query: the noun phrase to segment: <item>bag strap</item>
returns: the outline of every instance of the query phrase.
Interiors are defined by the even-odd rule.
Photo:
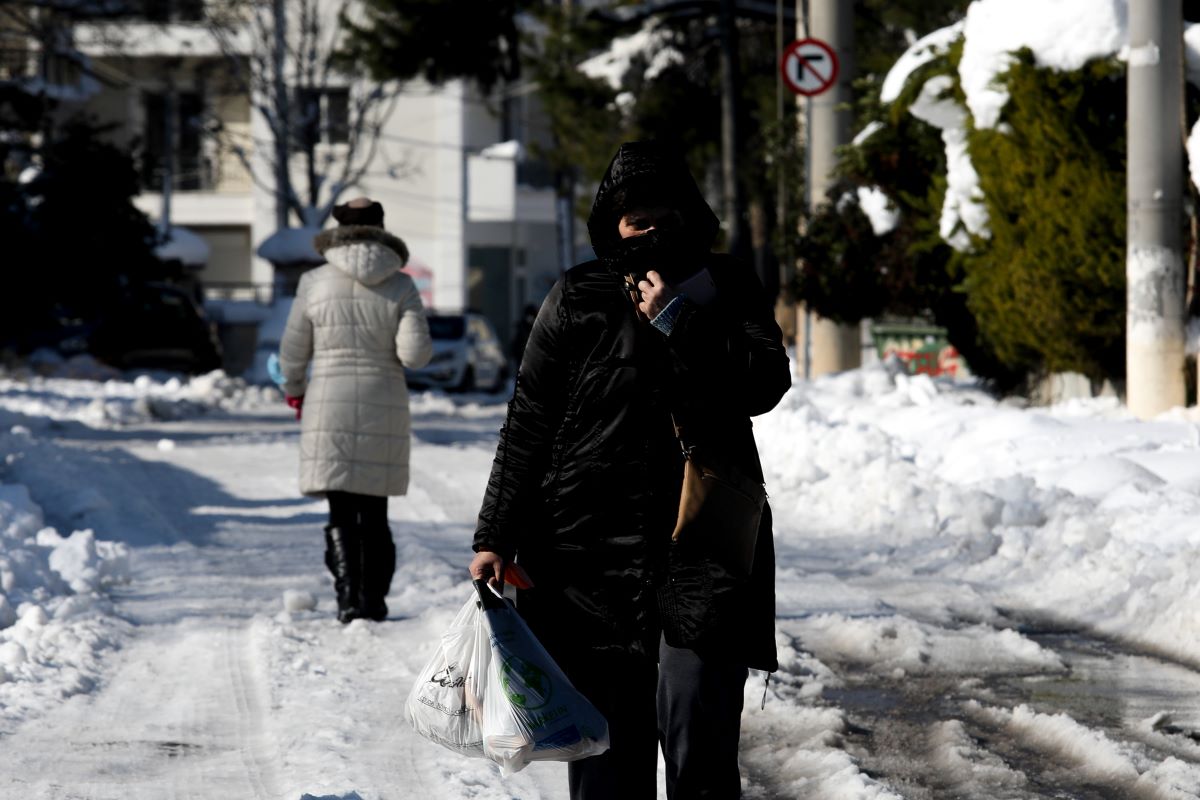
[[[674,412],[668,412],[673,426],[674,434],[680,445],[683,454],[686,459],[692,460],[695,445],[688,444],[684,435],[683,428],[678,422]]]

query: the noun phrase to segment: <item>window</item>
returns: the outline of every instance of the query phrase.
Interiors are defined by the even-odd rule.
[[[139,15],[147,21],[160,22],[201,22],[204,18],[204,0],[139,0],[129,4],[140,11]]]
[[[168,130],[168,109],[171,104],[166,93],[145,93],[145,125],[142,155],[142,180],[146,189],[156,191],[161,189],[164,175],[169,169],[173,188],[181,190],[200,190],[211,188],[212,182],[207,160],[203,157],[201,127],[204,108],[201,96],[194,92],[176,92]],[[166,142],[169,134],[173,140],[173,148]]]
[[[293,103],[294,150],[304,151],[319,144],[344,144],[349,141],[350,123],[349,118],[350,100],[348,88],[300,88],[295,91]]]

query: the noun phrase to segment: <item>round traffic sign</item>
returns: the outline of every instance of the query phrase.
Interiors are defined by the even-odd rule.
[[[839,70],[838,60],[833,48],[822,40],[808,38],[795,41],[785,50],[780,64],[780,68],[784,81],[793,92],[806,96],[813,96],[821,94],[830,89],[836,82]]]

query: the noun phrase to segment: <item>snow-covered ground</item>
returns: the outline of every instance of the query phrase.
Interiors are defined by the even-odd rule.
[[[1200,499],[1200,421],[1182,410],[1147,424],[1104,400],[1034,410],[998,402],[971,387],[909,377],[878,365],[794,387],[778,408],[755,422],[777,526],[780,669],[765,692],[762,674],[747,682],[742,756],[748,798],[851,798],[1200,797]],[[563,765],[539,764],[506,779],[486,762],[463,759],[416,736],[404,722],[403,700],[438,636],[468,596],[469,541],[505,407],[501,397],[414,395],[413,489],[389,507],[400,558],[387,623],[335,623],[331,582],[321,563],[324,506],[295,492],[297,426],[275,393],[215,374],[187,381],[165,377],[71,379],[0,375],[0,787],[0,796],[30,798],[487,798],[566,798]]]

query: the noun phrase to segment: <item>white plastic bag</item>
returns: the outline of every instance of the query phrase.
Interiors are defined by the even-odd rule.
[[[483,746],[486,757],[499,764],[504,775],[516,773],[535,760],[570,761],[600,754],[609,748],[607,721],[585,697],[576,690],[512,606],[480,580],[476,584],[483,606],[484,626],[489,635],[491,654],[487,686],[483,694]]]
[[[482,697],[487,679],[491,658],[478,597],[473,595],[462,608],[440,640],[434,655],[420,672],[406,702],[406,715],[417,733],[465,756],[485,757],[481,722],[483,717]]]

